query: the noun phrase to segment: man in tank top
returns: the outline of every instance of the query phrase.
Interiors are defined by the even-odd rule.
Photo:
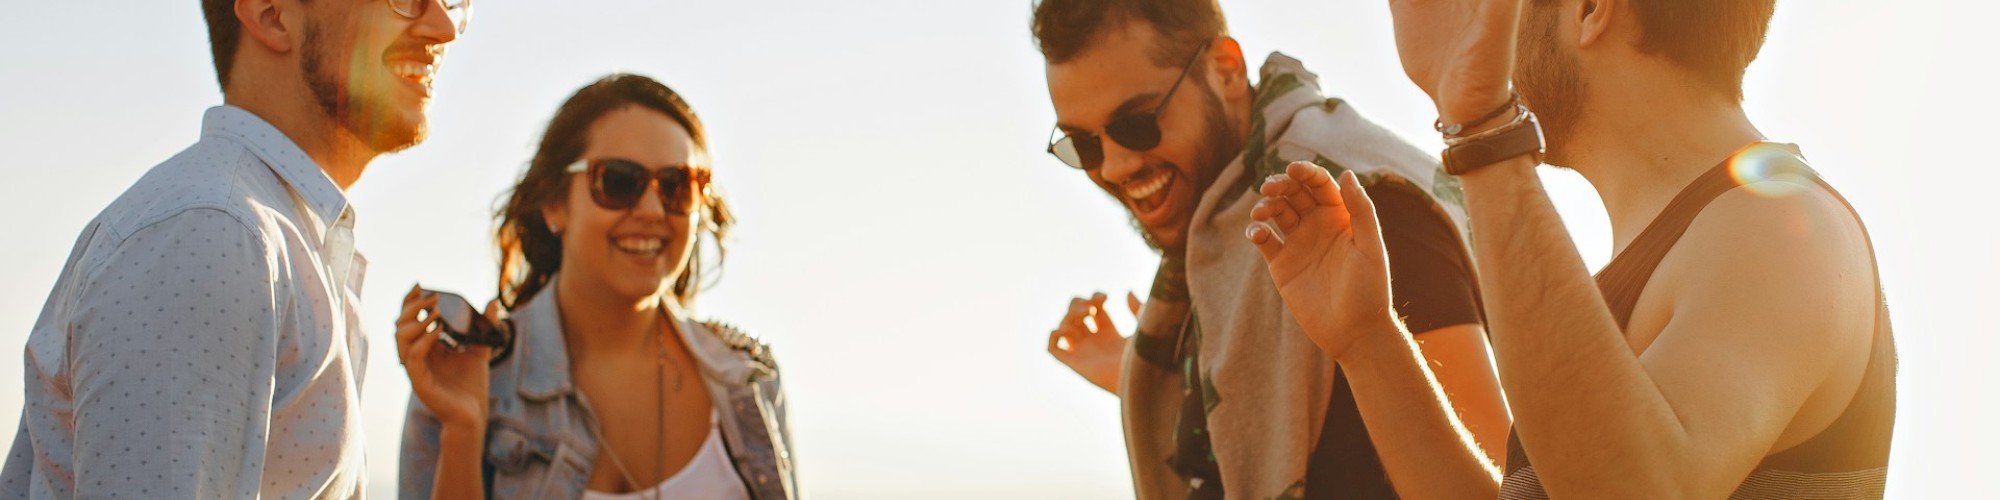
[[[1796,147],[1767,142],[1741,108],[1741,76],[1757,54],[1774,7],[1772,0],[1454,0],[1391,2],[1400,56],[1408,75],[1433,98],[1448,145],[1445,167],[1462,182],[1473,231],[1472,244],[1496,360],[1515,421],[1506,462],[1487,464],[1466,444],[1447,404],[1424,389],[1432,383],[1386,305],[1390,295],[1373,204],[1351,180],[1302,163],[1269,180],[1247,237],[1258,244],[1296,320],[1350,373],[1359,407],[1391,478],[1405,497],[1482,498],[1625,498],[1667,496],[1698,498],[1880,498],[1883,490],[1894,408],[1894,349],[1869,237],[1852,208],[1808,167]],[[1582,173],[1603,197],[1614,229],[1616,259],[1592,280],[1534,170],[1543,160]]]

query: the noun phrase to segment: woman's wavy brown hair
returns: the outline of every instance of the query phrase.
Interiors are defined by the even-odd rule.
[[[495,215],[498,222],[496,241],[500,254],[498,298],[510,309],[544,289],[561,267],[563,248],[561,238],[551,231],[541,211],[546,206],[565,202],[571,177],[564,169],[583,155],[588,128],[605,114],[633,105],[659,111],[685,127],[700,154],[706,155],[708,145],[703,124],[678,93],[651,78],[629,74],[611,74],[579,90],[562,104],[549,124],[525,173]],[[684,303],[690,303],[698,291],[713,285],[726,254],[722,240],[736,221],[722,198],[713,189],[697,210],[699,226],[691,228],[696,241],[689,265],[673,285],[673,293]],[[714,262],[710,263],[700,243],[705,238],[715,247]],[[702,275],[710,269],[718,273],[705,282]]]

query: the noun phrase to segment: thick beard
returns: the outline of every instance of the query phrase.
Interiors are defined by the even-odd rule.
[[[319,22],[309,19],[303,31],[300,65],[309,89],[326,118],[335,123],[349,136],[361,140],[373,151],[379,153],[400,151],[421,142],[427,133],[425,124],[398,124],[388,122],[398,115],[389,99],[379,93],[356,96],[348,85],[342,85],[340,76],[328,67],[328,54],[332,52],[323,39]]]
[[[1196,156],[1200,162],[1193,171],[1182,171],[1191,175],[1197,201],[1201,198],[1227,165],[1241,154],[1244,140],[1232,125],[1219,97],[1200,79],[1195,79],[1195,86],[1203,97],[1203,127],[1202,142],[1196,146]],[[1137,215],[1128,211],[1129,222],[1150,249],[1163,254],[1168,251],[1139,219]],[[1176,165],[1166,164],[1154,168],[1179,169]],[[1184,233],[1182,245],[1186,245],[1185,239],[1190,235]],[[1170,249],[1178,252],[1184,249]]]
[[[1570,162],[1564,147],[1570,140],[1582,113],[1581,101],[1588,85],[1582,79],[1579,69],[1580,61],[1576,53],[1558,42],[1558,9],[1550,7],[1530,8],[1527,14],[1529,18],[1519,44],[1515,81],[1524,103],[1532,109],[1539,121],[1546,137],[1546,163],[1557,166],[1568,166]]]

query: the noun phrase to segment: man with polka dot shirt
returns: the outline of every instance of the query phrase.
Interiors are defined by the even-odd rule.
[[[31,333],[25,351],[25,403],[15,440],[0,476],[0,498],[358,498],[365,482],[359,392],[367,348],[356,312],[366,262],[354,249],[355,214],[344,194],[375,156],[416,145],[424,136],[432,78],[446,46],[465,30],[470,0],[317,1],[279,0],[202,0],[224,103],[205,112],[200,141],[150,170],[83,229]]]

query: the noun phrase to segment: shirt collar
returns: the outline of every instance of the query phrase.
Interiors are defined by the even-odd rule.
[[[340,222],[344,214],[351,218],[351,208],[345,194],[321,168],[290,138],[262,118],[247,110],[229,105],[221,105],[209,109],[203,114],[203,137],[220,137],[237,142],[269,166],[276,175],[291,188],[311,212],[320,237],[324,239],[332,227]]]

